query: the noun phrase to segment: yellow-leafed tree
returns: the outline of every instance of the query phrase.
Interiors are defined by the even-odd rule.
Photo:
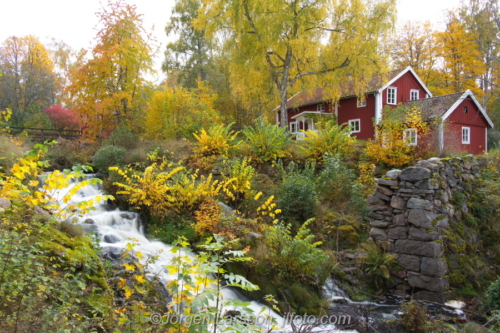
[[[69,102],[81,115],[84,126],[84,134],[91,139],[105,137],[120,124],[131,125],[136,128],[142,125],[138,116],[145,104],[145,95],[148,85],[145,75],[152,71],[152,52],[150,36],[143,30],[141,16],[136,13],[136,7],[119,1],[108,1],[107,8],[98,14],[102,27],[99,31],[96,38],[96,44],[90,53],[90,57],[84,52],[80,54],[76,69],[72,71],[70,75],[72,83],[68,89],[70,96]]]
[[[213,106],[216,96],[210,92],[208,88],[202,81],[198,81],[198,88],[191,90],[179,87],[165,87],[154,92],[147,104],[145,126],[145,136],[150,139],[170,139],[186,137],[192,137],[193,133],[217,123],[221,120],[220,116]]]

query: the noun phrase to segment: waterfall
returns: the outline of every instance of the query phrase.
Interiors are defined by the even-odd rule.
[[[116,256],[124,249],[127,243],[135,243],[134,251],[139,251],[145,256],[141,260],[144,264],[149,256],[157,256],[157,260],[152,263],[148,263],[148,274],[158,276],[163,285],[176,278],[166,268],[177,254],[172,253],[172,246],[156,240],[151,240],[147,238],[141,225],[139,213],[121,211],[104,202],[97,202],[94,206],[94,210],[78,218],[80,222],[86,232],[95,232],[104,251]],[[277,326],[283,332],[290,332],[289,318],[282,317],[266,306],[255,301],[251,301],[248,307],[252,309],[254,314],[264,313],[273,317],[277,321]],[[97,185],[89,185],[80,189],[66,205],[91,200],[97,196],[103,195],[102,188]],[[222,299],[237,299],[248,301],[233,288],[222,288]],[[355,331],[338,331],[334,325],[327,324],[316,327],[312,332],[357,332]],[[52,194],[55,198],[62,198],[77,183],[73,183],[69,187]]]

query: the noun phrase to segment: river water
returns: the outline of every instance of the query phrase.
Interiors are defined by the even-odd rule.
[[[107,252],[119,256],[128,242],[134,244],[134,251],[139,251],[145,256],[141,260],[144,265],[147,258],[157,256],[156,261],[148,263],[147,269],[150,276],[157,276],[164,285],[176,278],[176,275],[170,274],[166,266],[170,265],[172,260],[177,254],[172,253],[172,246],[146,237],[138,213],[122,211],[102,201],[94,205],[95,210],[80,217],[79,221],[87,232],[95,232],[102,249]],[[370,316],[380,319],[395,319],[400,314],[399,310],[401,303],[401,298],[388,298],[386,302],[353,302],[334,280],[329,280],[323,288],[324,297],[331,301],[333,309],[340,300],[346,306],[362,306],[370,309]],[[248,306],[255,314],[264,313],[275,319],[278,327],[283,332],[292,332],[289,322],[292,318],[288,317],[284,318],[263,304],[252,300]],[[88,185],[79,190],[67,205],[83,201],[93,200],[97,196],[103,196],[102,185]],[[222,288],[222,299],[237,299],[245,301],[249,301],[233,288]],[[430,306],[438,312],[443,313],[451,317],[463,317],[463,312],[444,307]],[[355,332],[357,331],[337,330],[334,325],[329,324],[315,327],[312,332]],[[54,195],[57,197],[61,197],[77,184],[73,183],[70,187],[62,190]],[[222,313],[233,309],[220,309]],[[187,250],[184,255],[193,255]]]

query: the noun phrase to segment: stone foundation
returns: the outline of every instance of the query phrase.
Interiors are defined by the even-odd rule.
[[[449,220],[454,218],[455,213],[458,209],[466,212],[467,207],[455,207],[449,202],[455,192],[459,191],[469,196],[474,186],[475,180],[481,176],[477,163],[472,157],[461,158],[445,159],[434,158],[418,162],[416,166],[402,170],[391,170],[383,177],[376,180],[377,186],[372,195],[368,196],[369,205],[370,237],[375,240],[389,252],[396,254],[399,265],[405,270],[396,274],[402,282],[394,286],[394,290],[401,295],[409,292],[422,290],[433,293],[442,293],[450,289],[446,275],[448,271],[443,244],[443,230],[449,228]]]

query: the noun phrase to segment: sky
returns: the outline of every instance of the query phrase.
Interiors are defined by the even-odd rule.
[[[11,36],[19,36],[34,35],[40,39],[42,43],[48,43],[52,37],[58,41],[62,40],[76,50],[83,48],[90,48],[97,31],[98,20],[96,14],[108,0],[14,0],[1,4],[0,9],[0,43]],[[152,31],[158,42],[159,51],[156,62],[156,69],[160,70],[163,57],[163,51],[169,41],[164,30],[170,16],[174,0],[126,0],[127,4],[136,4],[138,13],[143,15],[144,28],[148,31]],[[398,24],[411,20],[424,21],[429,21],[439,28],[444,24],[445,11],[457,8],[460,4],[459,0],[398,0]]]

